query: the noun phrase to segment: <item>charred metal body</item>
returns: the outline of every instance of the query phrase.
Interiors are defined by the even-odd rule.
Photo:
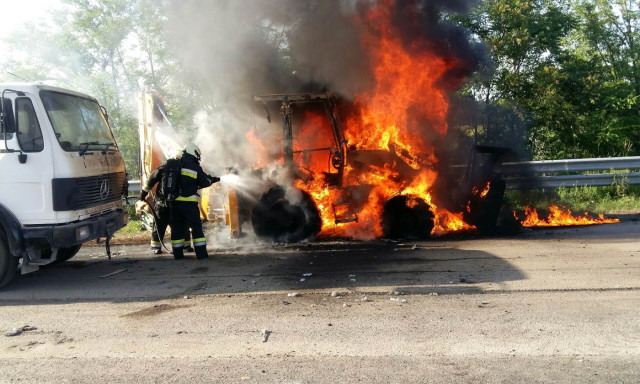
[[[280,102],[280,112],[282,116],[283,140],[283,147],[284,163],[286,167],[294,168],[293,155],[302,151],[294,151],[293,146],[292,123],[292,116],[296,105],[312,103],[318,103],[322,104],[330,124],[333,138],[333,146],[329,147],[304,149],[304,152],[325,151],[331,151],[331,165],[338,172],[332,174],[328,173],[326,179],[337,185],[341,184],[347,157],[347,141],[344,136],[343,128],[337,112],[336,102],[330,93],[299,93],[295,94],[272,94],[268,95],[254,96],[254,101],[262,103],[267,113],[267,118],[270,123],[271,119],[268,113],[267,103],[270,102]]]
[[[518,225],[511,214],[510,210],[504,207],[504,193],[506,189],[506,183],[498,171],[498,166],[515,153],[509,148],[476,145],[471,153],[467,167],[461,183],[461,190],[465,192],[464,199],[460,206],[464,206],[464,221],[475,226],[481,234],[493,234],[500,232],[517,230]]]
[[[429,237],[434,227],[434,215],[429,205],[421,198],[411,195],[402,195],[394,197],[387,202],[384,207],[381,221],[384,236],[391,239],[410,238],[425,239]]]

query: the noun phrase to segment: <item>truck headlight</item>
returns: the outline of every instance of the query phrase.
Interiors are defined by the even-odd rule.
[[[90,235],[90,230],[89,226],[84,226],[77,228],[75,233],[76,235],[76,241],[81,241],[87,239]]]

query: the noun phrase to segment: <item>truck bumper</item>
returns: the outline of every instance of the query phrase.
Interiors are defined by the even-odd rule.
[[[63,248],[70,247],[90,241],[99,238],[104,238],[112,236],[115,232],[125,226],[127,221],[126,213],[122,210],[115,210],[115,211],[80,221],[66,224],[46,226],[23,227],[23,236],[25,243],[31,240],[44,242],[48,242],[52,248]]]

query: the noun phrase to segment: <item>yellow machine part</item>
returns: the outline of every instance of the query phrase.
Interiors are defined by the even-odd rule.
[[[241,236],[241,228],[239,216],[239,208],[237,195],[237,191],[233,188],[227,187],[227,197],[228,205],[226,211],[227,215],[226,221],[230,228],[230,236],[233,238],[237,238]]]
[[[224,225],[229,227],[230,237],[235,238],[240,237],[242,232],[239,216],[239,210],[237,194],[235,189],[227,187],[223,187],[219,184],[215,184],[210,187],[201,190],[201,215],[202,219]]]
[[[139,107],[139,132],[141,149],[140,154],[141,186],[144,186],[148,180],[150,175],[153,170],[162,164],[162,151],[154,135],[155,126],[154,115],[154,107],[156,109],[152,96],[146,93],[141,96]]]
[[[201,199],[200,206],[201,218],[204,220],[214,222],[223,222],[225,215],[225,209],[223,201],[223,192],[222,188],[219,184],[215,184],[207,188],[200,190]]]

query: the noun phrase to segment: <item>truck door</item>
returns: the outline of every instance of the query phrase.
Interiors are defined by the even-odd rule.
[[[1,142],[2,152],[0,156],[0,198],[3,205],[11,210],[23,225],[40,224],[53,220],[53,213],[51,209],[50,186],[52,175],[52,167],[51,156],[46,135],[44,135],[32,101],[29,97],[23,96],[13,98],[5,97],[5,108],[7,121],[5,125],[7,132],[2,134],[2,139],[6,138],[6,144]]]

